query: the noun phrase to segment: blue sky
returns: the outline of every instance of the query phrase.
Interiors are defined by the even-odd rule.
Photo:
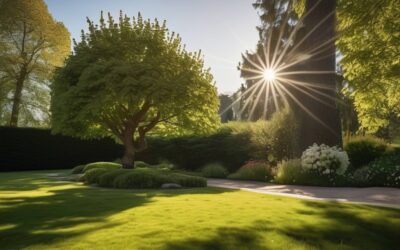
[[[140,11],[145,18],[157,18],[161,20],[167,20],[167,25],[169,29],[180,34],[188,50],[197,50],[201,49],[205,57],[206,66],[210,67],[215,79],[220,93],[231,93],[239,88],[242,80],[236,67],[241,58],[241,52],[254,49],[258,39],[258,35],[255,26],[259,24],[257,12],[252,7],[253,0],[45,0],[52,15],[59,21],[63,22],[69,30],[73,38],[79,39],[81,29],[87,29],[86,17],[98,22],[100,11],[110,12],[116,17],[121,9],[129,16],[134,16]]]

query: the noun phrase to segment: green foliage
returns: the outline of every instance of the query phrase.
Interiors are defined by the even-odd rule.
[[[252,151],[249,136],[248,134],[234,134],[224,129],[222,129],[213,134],[205,136],[188,136],[173,138],[148,137],[148,148],[142,152],[139,153],[137,158],[151,164],[156,164],[161,160],[167,160],[178,168],[195,171],[199,169],[210,162],[218,162],[225,166],[231,172],[235,171],[249,159]]]
[[[224,178],[228,175],[228,171],[227,170],[222,164],[218,163],[209,163],[203,167],[201,171],[203,176],[205,177],[212,178]]]
[[[100,176],[110,171],[109,169],[103,168],[92,168],[85,172],[81,179],[82,180],[86,183],[89,184],[98,184]]]
[[[265,162],[261,161],[249,161],[236,172],[228,176],[229,179],[249,180],[260,181],[268,181],[272,179],[273,175],[273,170],[271,166]]]
[[[354,168],[358,168],[364,166],[370,162],[380,157],[387,151],[388,147],[387,143],[381,139],[371,136],[357,136],[349,139],[345,144],[344,148],[348,155],[350,160],[351,166]]]
[[[82,174],[86,165],[79,165],[75,167],[74,167],[71,172],[71,174]]]
[[[110,171],[108,171],[103,174],[100,175],[98,179],[98,185],[102,187],[114,187],[114,181],[117,177],[121,175],[128,174],[130,170],[124,169],[106,169]]]
[[[396,152],[383,156],[379,158],[365,166],[357,170],[352,174],[351,179],[355,185],[362,186],[381,186],[400,187],[400,152]]]
[[[170,180],[167,180],[173,182],[171,183],[176,183],[182,186],[183,187],[206,187],[207,185],[207,181],[205,178],[198,176],[192,176],[183,174],[175,173],[168,176]]]
[[[150,166],[150,165],[142,161],[135,161],[134,165],[136,169],[137,168],[146,168]]]
[[[344,76],[349,85],[348,88],[354,97],[355,105],[362,130],[367,132],[374,133],[383,128],[390,129],[394,124],[397,128],[400,123],[400,93],[399,88],[400,78],[399,71],[400,60],[399,54],[400,26],[400,1],[375,0],[353,1],[339,0],[337,4],[338,28],[340,35],[337,40],[337,45],[343,57],[340,63],[344,71]]]
[[[65,58],[70,52],[70,35],[68,31],[62,23],[57,21],[51,16],[45,3],[43,0],[0,0],[0,9],[0,125],[23,126],[49,126],[49,110],[50,96],[49,81],[52,76],[54,68],[63,64]]]
[[[118,173],[109,175],[110,178],[114,177],[114,180],[108,180],[108,184],[109,183],[113,182],[113,187],[118,188],[160,188],[162,184],[169,183],[174,183],[179,184],[184,187],[202,187],[206,186],[206,181],[203,177],[190,176],[182,174],[178,174],[160,170],[159,169],[143,168],[137,168],[139,169],[127,170],[121,174]]]
[[[65,66],[57,70],[52,88],[52,120],[54,132],[88,138],[109,136],[126,143],[132,137],[142,144],[144,135],[149,131],[159,135],[173,135],[192,133],[207,133],[215,129],[219,124],[217,91],[213,83],[213,78],[209,70],[204,69],[204,64],[200,53],[187,52],[181,44],[181,38],[173,32],[168,32],[166,24],[143,19],[141,15],[131,19],[121,13],[118,23],[110,15],[106,23],[102,15],[99,26],[89,20],[89,33],[82,33],[82,41],[74,45],[74,53],[67,60]],[[127,128],[133,131],[131,135],[124,134]],[[134,142],[133,147],[139,147]]]
[[[92,169],[99,168],[112,170],[114,169],[118,169],[122,167],[121,164],[116,163],[112,162],[96,162],[94,163],[90,163],[85,166],[83,170],[84,173]]]
[[[280,162],[277,167],[277,173],[274,179],[276,183],[285,184],[299,184],[304,183],[303,177],[304,178],[306,174],[302,173],[301,160],[302,159],[291,159],[293,160],[284,161]]]
[[[250,137],[251,143],[252,157],[256,159],[267,159],[271,161],[279,161],[283,159],[289,159],[293,157],[298,147],[297,142],[298,137],[297,132],[298,125],[293,112],[287,108],[273,114],[270,120],[266,121],[260,120],[256,122],[231,122],[224,124],[224,128],[235,134],[246,134]]]

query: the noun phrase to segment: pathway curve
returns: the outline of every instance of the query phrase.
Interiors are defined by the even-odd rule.
[[[357,203],[380,206],[396,208],[400,209],[400,189],[396,188],[376,187],[361,188],[345,187],[322,187],[308,186],[286,185],[265,184],[261,182],[218,179],[208,179],[208,186],[245,190],[253,192],[276,195],[282,195],[306,199],[327,200]]]

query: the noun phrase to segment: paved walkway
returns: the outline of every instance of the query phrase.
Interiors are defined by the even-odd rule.
[[[373,205],[396,208],[400,209],[400,189],[396,188],[375,187],[365,188],[337,187],[322,187],[308,186],[286,185],[265,184],[261,182],[220,179],[208,179],[208,186],[220,187],[234,189],[239,189],[253,192],[276,195],[282,195],[306,199],[327,200],[357,203]]]

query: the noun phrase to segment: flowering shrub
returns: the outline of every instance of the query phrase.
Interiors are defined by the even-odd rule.
[[[316,172],[322,175],[343,175],[346,171],[349,165],[349,160],[346,152],[337,147],[330,147],[324,144],[319,145],[314,144],[304,151],[301,158],[301,163],[303,170]]]

